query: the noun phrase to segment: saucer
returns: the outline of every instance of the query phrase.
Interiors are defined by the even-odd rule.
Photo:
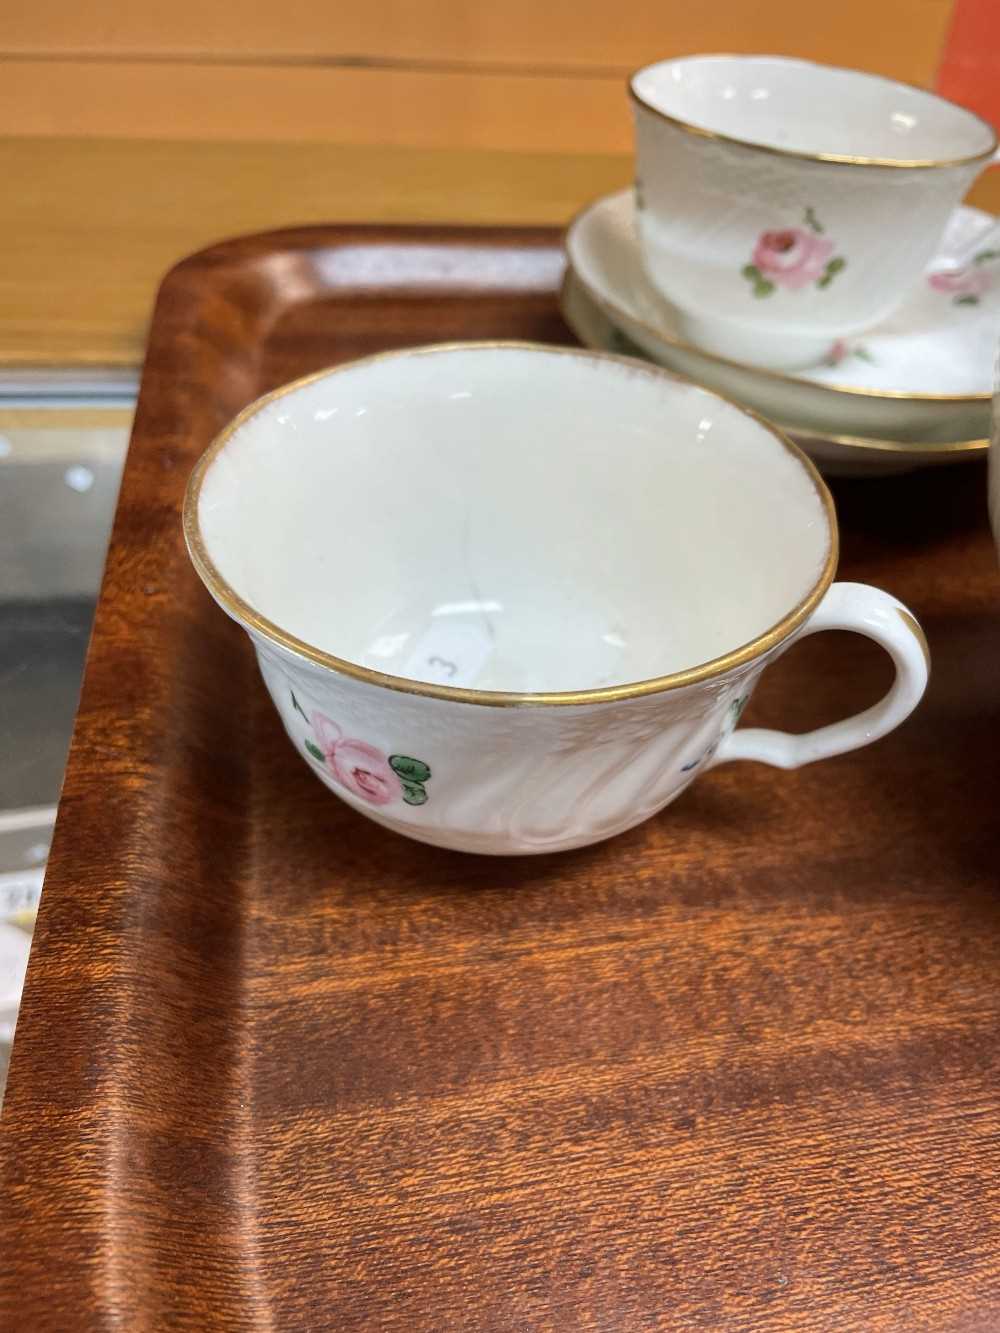
[[[789,426],[828,438],[832,434],[926,444],[973,440],[988,434],[997,330],[1000,325],[1000,251],[987,249],[965,271],[950,271],[951,255],[963,251],[996,223],[992,215],[965,206],[954,211],[940,250],[924,281],[887,320],[854,339],[834,346],[827,364],[791,373],[748,366],[695,347],[679,335],[676,312],[651,284],[642,265],[634,225],[634,191],[629,189],[600,199],[582,211],[569,226],[566,242],[570,271],[591,302],[651,359]]]
[[[936,443],[924,443],[856,436],[791,426],[779,422],[827,476],[865,476],[898,474],[925,467],[950,464],[982,457],[989,446],[989,440],[984,438]],[[562,312],[568,324],[584,344],[593,348],[658,361],[613,322],[588,294],[582,283],[571,268],[567,272],[560,298]]]

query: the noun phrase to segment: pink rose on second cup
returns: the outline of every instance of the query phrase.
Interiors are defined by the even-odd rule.
[[[951,270],[944,270],[932,273],[928,277],[929,284],[934,290],[959,296],[979,297],[990,287],[989,275],[981,268],[970,268]]]
[[[357,796],[375,805],[386,805],[402,796],[402,786],[399,778],[390,766],[385,755],[375,747],[363,741],[343,737],[342,729],[324,715],[318,712],[313,714],[313,727],[329,771],[336,781]]]
[[[833,254],[835,247],[832,241],[800,227],[762,232],[753,251],[752,261],[762,276],[791,290],[798,290],[822,277],[827,262]]]

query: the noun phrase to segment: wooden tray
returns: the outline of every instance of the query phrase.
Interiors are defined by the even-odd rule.
[[[207,599],[183,551],[178,513],[188,470],[216,430],[250,399],[292,376],[382,347],[468,337],[569,338],[556,313],[559,237],[548,231],[329,228],[276,233],[216,246],[170,272],[159,299],[13,1060],[2,1131],[0,1324],[13,1330],[503,1330],[993,1330],[1000,1326],[1000,816],[1000,615],[981,468],[836,486],[843,527],[842,577],[881,583],[909,602],[926,626],[935,663],[932,689],[915,718],[879,746],[795,773],[739,764],[706,775],[665,814],[601,847],[542,859],[474,859],[395,838],[335,801],[296,758],[257,679],[248,641]],[[858,637],[827,635],[804,641],[764,677],[754,720],[803,728],[860,706],[885,688],[888,664]]]

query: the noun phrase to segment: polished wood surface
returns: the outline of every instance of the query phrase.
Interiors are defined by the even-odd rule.
[[[342,805],[313,778],[285,740],[242,634],[208,599],[184,554],[178,515],[188,470],[213,434],[248,399],[290,377],[377,348],[459,337],[568,338],[556,312],[557,233],[352,228],[293,232],[221,246],[176,268],[161,291],[0,1126],[0,1325],[38,1333],[101,1330],[428,1330],[773,1330],[777,1333],[982,1333],[1000,1326],[1000,690],[1000,591],[979,466],[837,486],[845,579],[873,580],[906,600],[925,625],[934,662],[930,691],[913,719],[875,747],[795,772],[734,764],[705,775],[664,814],[602,846],[552,857],[490,860],[435,850],[388,834]],[[763,677],[750,721],[801,729],[860,707],[886,687],[888,661],[858,636],[820,635],[795,647]]]

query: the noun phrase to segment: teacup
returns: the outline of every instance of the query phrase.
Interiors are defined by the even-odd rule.
[[[771,56],[703,55],[660,62],[637,71],[630,83],[636,122],[636,186],[641,246],[650,278],[681,314],[688,337],[714,353],[766,368],[798,368],[821,361],[835,341],[885,318],[915,283],[932,257],[951,212],[996,151],[996,134],[980,117],[929,92],[866,73]]]
[[[601,353],[512,342],[431,347],[383,354],[307,377],[252,404],[214,442],[193,472],[185,504],[185,534],[196,569],[219,605],[246,629],[287,734],[304,763],[348,804],[394,831],[443,847],[490,853],[545,852],[588,844],[633,826],[673,800],[701,771],[724,760],[750,758],[788,768],[865,745],[899,724],[920,699],[927,677],[926,649],[918,625],[896,599],[865,585],[834,584],[838,534],[830,495],[809,460],[779,432],[747,411],[653,366]],[[800,636],[826,628],[855,629],[882,644],[895,659],[896,681],[883,701],[866,712],[804,736],[735,727],[762,670]]]

